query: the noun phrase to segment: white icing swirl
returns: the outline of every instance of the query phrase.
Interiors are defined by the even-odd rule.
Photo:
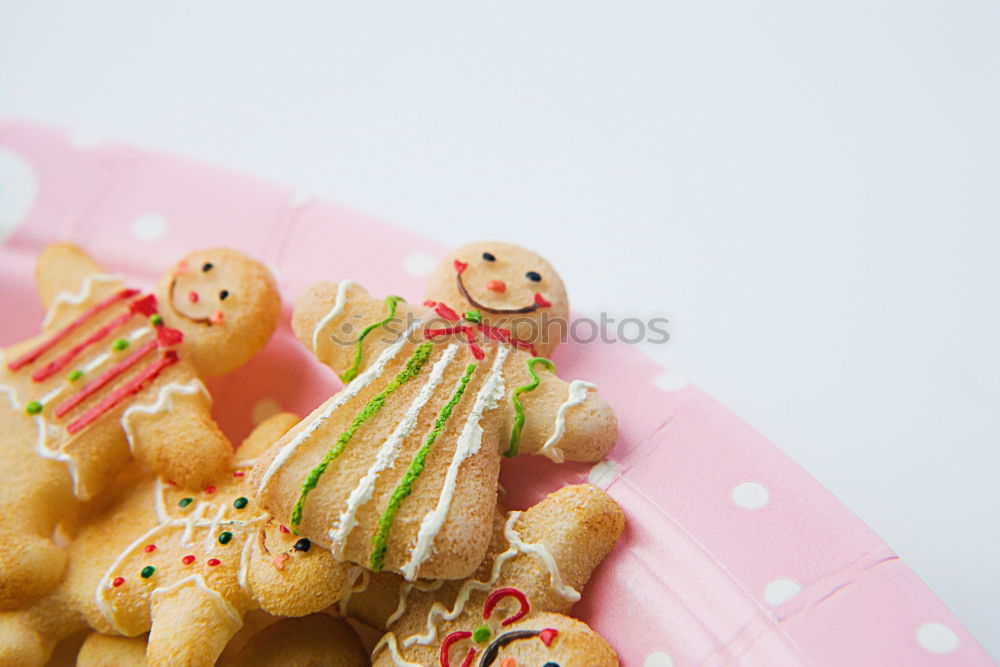
[[[565,459],[564,453],[558,448],[557,444],[564,434],[566,427],[566,414],[569,409],[584,402],[588,395],[588,391],[597,389],[596,385],[579,380],[574,380],[569,384],[567,399],[558,409],[553,433],[543,446],[538,453],[557,463],[562,463]]]
[[[313,332],[312,341],[313,352],[318,354],[320,337],[323,330],[338,316],[342,313],[347,301],[347,290],[352,287],[358,284],[350,280],[345,280],[339,283],[334,305],[317,324]]]
[[[122,282],[122,277],[118,275],[95,273],[85,277],[79,291],[75,293],[61,292],[53,299],[42,322],[42,328],[47,328],[56,317],[57,312],[63,304],[74,305],[80,305],[91,298],[94,284],[96,282],[108,283],[115,282]]]

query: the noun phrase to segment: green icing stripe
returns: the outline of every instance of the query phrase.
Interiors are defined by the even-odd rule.
[[[364,340],[371,331],[388,323],[394,318],[398,302],[405,301],[402,297],[396,296],[388,296],[385,302],[388,313],[387,318],[369,325],[360,334],[355,343],[355,355],[353,365],[340,375],[342,382],[348,382],[358,375],[360,369],[362,357],[362,344]]]
[[[477,366],[477,363],[470,363],[466,368],[464,375],[452,396],[440,412],[433,429],[428,435],[422,448],[417,452],[406,473],[397,486],[380,518],[376,532],[372,539],[373,551],[370,560],[370,569],[375,572],[381,571],[384,565],[388,536],[396,515],[404,499],[410,495],[414,483],[422,473],[430,450],[451,415],[454,408],[461,398],[471,377]]]
[[[548,359],[540,357],[533,357],[526,362],[532,381],[528,384],[515,388],[512,393],[512,400],[515,412],[514,424],[511,432],[508,450],[504,452],[504,456],[513,457],[517,455],[521,433],[525,422],[525,412],[519,397],[521,394],[533,391],[539,386],[540,380],[535,370],[535,365],[541,365],[554,374],[556,370],[554,363]]]
[[[341,454],[359,427],[370,418],[379,412],[387,400],[397,389],[416,377],[429,358],[434,345],[428,341],[418,346],[407,362],[406,365],[381,392],[371,398],[361,411],[356,415],[346,430],[341,433],[333,447],[329,450],[320,463],[310,471],[302,485],[300,495],[293,509],[290,522],[293,533],[301,522],[304,505],[308,495],[317,485],[329,464]]]

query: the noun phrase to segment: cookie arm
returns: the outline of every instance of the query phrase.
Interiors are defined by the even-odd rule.
[[[35,270],[36,283],[39,296],[44,306],[48,308],[59,293],[74,293],[78,291],[87,276],[101,273],[102,269],[87,253],[77,246],[69,243],[52,243],[44,249],[37,259]]]
[[[595,385],[581,381],[566,382],[541,364],[534,364],[534,370],[539,379],[537,388],[522,393],[517,397],[522,405],[524,420],[517,446],[517,453],[541,454],[557,462],[569,461],[595,462],[601,460],[614,446],[617,436],[617,421],[611,406],[598,394]],[[507,392],[511,396],[508,405],[512,431],[516,428],[516,412],[513,394],[516,388],[531,384],[533,379],[527,369],[530,361],[520,354]]]
[[[164,667],[170,665],[185,665],[189,667],[211,667],[235,633],[242,627],[242,620],[223,609],[217,596],[195,585],[186,585],[164,594],[154,597],[151,610],[152,622],[146,653],[149,667]]]
[[[403,334],[414,317],[424,317],[426,309],[411,306],[398,297],[372,298],[363,287],[351,281],[343,281],[339,283],[321,282],[311,285],[293,307],[292,328],[300,342],[315,355],[320,362],[329,367],[345,382],[357,375],[386,347]]]
[[[209,413],[209,400],[201,394],[191,400],[175,401],[169,411],[146,417],[138,415],[129,421],[132,451],[134,458],[163,476],[183,486],[196,488],[201,487],[218,478],[225,471],[234,449]]]

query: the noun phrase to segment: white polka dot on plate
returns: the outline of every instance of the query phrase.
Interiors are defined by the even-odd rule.
[[[152,213],[147,213],[138,216],[132,221],[131,228],[131,232],[136,239],[146,242],[154,242],[160,240],[166,235],[168,228],[168,221],[164,216]]]
[[[643,664],[643,667],[673,667],[673,662],[666,652],[659,651],[655,651],[647,656]]]
[[[935,622],[927,622],[918,627],[916,635],[920,646],[931,653],[942,654],[952,653],[958,648],[960,640],[954,631],[946,625]]]
[[[618,475],[617,468],[615,462],[611,460],[603,460],[592,466],[588,474],[588,483],[603,489],[606,489],[610,484]]]
[[[800,584],[789,578],[779,578],[770,582],[765,589],[765,599],[768,604],[772,606],[778,606],[794,598],[801,590]]]
[[[759,483],[750,481],[739,484],[732,489],[732,498],[735,503],[741,507],[749,509],[756,509],[761,507],[769,500],[769,494],[765,487]]]
[[[417,252],[408,255],[404,258],[403,265],[404,271],[409,275],[416,277],[423,277],[429,275],[437,265],[437,261],[431,256],[425,253]]]
[[[33,168],[25,159],[13,151],[0,146],[0,244],[13,233],[31,210],[36,199],[38,187]]]
[[[251,417],[254,425],[258,425],[269,418],[281,412],[282,408],[279,402],[274,399],[268,398],[257,401],[253,408]]]
[[[94,149],[104,144],[105,140],[102,136],[88,131],[76,131],[70,137],[70,141],[74,147],[84,150]]]
[[[688,384],[687,380],[671,371],[666,371],[658,375],[654,380],[654,385],[665,391],[678,391],[686,387]]]

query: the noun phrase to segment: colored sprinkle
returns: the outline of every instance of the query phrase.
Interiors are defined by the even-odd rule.
[[[161,315],[157,313],[150,316],[150,321],[152,325],[157,326],[161,326],[163,323],[163,319]]]
[[[236,478],[241,478],[245,476],[245,472],[243,471],[234,471],[233,473],[233,477]]]
[[[289,556],[287,553],[280,554],[274,559],[273,564],[276,569],[280,571],[284,569],[284,563],[288,560]]]
[[[197,558],[193,555],[187,555],[182,558],[182,563],[185,565],[189,565],[193,563],[196,559]]]
[[[157,548],[155,544],[149,544],[144,548],[144,552],[146,553],[150,553],[156,550],[156,548]]]
[[[36,415],[42,412],[43,406],[40,402],[36,401],[31,401],[26,404],[26,408],[25,410],[28,415]]]
[[[249,501],[246,497],[240,497],[235,500],[233,504],[236,509],[244,509],[247,505]]]
[[[311,547],[311,541],[307,538],[302,538],[295,543],[294,547],[295,551],[308,552]]]
[[[193,501],[194,500],[190,497],[185,497],[180,500],[178,504],[180,508],[185,508],[190,505]]]
[[[167,484],[172,487],[178,486],[177,485],[177,483],[173,480],[167,480]]]
[[[369,325],[361,332],[355,343],[355,357],[352,366],[342,373],[340,376],[343,382],[348,382],[354,378],[358,373],[360,369],[362,353],[362,343],[371,331],[386,324],[394,318],[396,309],[399,302],[405,300],[398,296],[388,296],[385,301],[388,314],[386,318],[382,320]]]
[[[525,412],[519,397],[523,393],[534,391],[541,383],[534,366],[540,365],[553,373],[557,372],[555,366],[549,359],[541,357],[533,357],[526,362],[529,374],[533,380],[528,384],[518,387],[513,390],[511,398],[515,411],[515,418],[509,441],[509,446],[503,455],[510,458],[517,455],[520,437],[525,421]]]
[[[410,495],[414,483],[423,472],[428,454],[435,441],[442,431],[452,412],[464,393],[471,377],[477,367],[477,363],[469,363],[466,368],[465,372],[452,396],[442,409],[424,443],[412,460],[408,469],[394,490],[384,511],[379,519],[376,532],[372,538],[373,549],[370,559],[370,569],[376,573],[382,570],[388,545],[388,537],[397,512],[403,501]]]
[[[482,316],[479,310],[470,310],[465,313],[464,318],[466,320],[473,323],[478,324],[482,321]]]
[[[129,340],[122,338],[120,338],[115,340],[112,344],[113,349],[117,351],[121,351],[127,349],[130,344]]]
[[[432,352],[433,344],[426,342],[417,347],[406,363],[406,367],[398,373],[381,392],[371,398],[353,419],[351,423],[339,436],[333,446],[322,459],[308,474],[302,484],[300,495],[293,508],[290,521],[292,529],[296,529],[301,522],[305,503],[310,492],[315,489],[330,463],[342,453],[359,427],[381,410],[388,398],[399,388],[417,376]]]
[[[228,544],[232,540],[233,536],[232,532],[225,531],[220,534],[218,538],[219,543],[224,544]]]
[[[280,533],[286,534],[290,533],[290,530],[283,524],[279,525],[279,527]]]
[[[220,560],[215,558],[212,558],[207,561],[207,565],[213,567],[219,565],[221,561]]]
[[[151,577],[155,572],[155,567],[151,566],[147,566],[142,569],[140,574],[142,578],[147,579]]]
[[[83,370],[78,369],[69,373],[68,378],[68,382],[75,382],[81,378],[84,374]]]
[[[125,579],[123,577],[119,576],[114,579],[112,583],[113,588],[114,587],[118,587],[120,586],[124,583]]]
[[[213,486],[208,486],[203,489],[205,494],[211,494],[215,493],[217,487]]]
[[[474,642],[482,644],[489,640],[492,634],[491,629],[486,625],[480,625],[473,631],[472,638]]]

